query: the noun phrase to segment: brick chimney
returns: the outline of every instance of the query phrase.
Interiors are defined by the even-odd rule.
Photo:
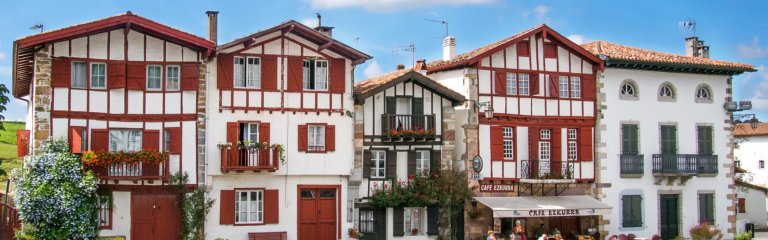
[[[396,70],[401,70],[405,69],[405,65],[403,64],[399,64],[396,66]]]
[[[444,38],[443,45],[443,59],[441,60],[447,61],[455,57],[455,53],[456,41],[455,37],[451,36],[447,36]]]
[[[211,42],[217,43],[217,16],[219,12],[217,11],[207,11],[206,13],[208,17],[208,40],[213,41]]]
[[[318,13],[316,13],[318,21],[318,26],[314,28],[316,30],[324,35],[329,36],[327,37],[332,37],[332,31],[334,27],[327,26],[323,26],[321,20],[321,15]]]
[[[691,36],[693,37],[688,37],[685,39],[686,55],[687,56],[692,57],[696,57],[709,58],[709,46],[706,46],[704,41],[695,36]]]
[[[416,65],[414,66],[414,70],[418,71],[422,73],[426,74],[427,70],[427,64],[425,59],[419,59],[416,61]]]

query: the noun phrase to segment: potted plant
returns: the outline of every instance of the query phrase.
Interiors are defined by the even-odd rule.
[[[363,234],[362,234],[357,226],[353,226],[353,227],[348,229],[348,232],[349,238],[358,239],[361,237],[362,237]]]
[[[419,228],[413,228],[411,231],[411,235],[418,235],[419,230],[417,229]]]

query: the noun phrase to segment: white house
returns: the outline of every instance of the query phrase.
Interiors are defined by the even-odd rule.
[[[749,183],[761,186],[768,186],[768,170],[766,167],[766,160],[768,160],[768,152],[765,150],[768,145],[768,123],[759,123],[755,129],[751,128],[750,124],[746,123],[738,124],[734,127],[734,141],[738,144],[734,150],[736,166],[751,173],[751,179],[748,179]]]
[[[766,212],[766,198],[768,195],[768,188],[744,182],[737,182],[737,193],[736,197],[737,201],[736,218],[736,224],[737,232],[747,231],[746,224],[754,224],[756,228],[759,227],[765,229],[768,218],[768,212]]]
[[[205,109],[198,106],[200,99],[205,96],[205,63],[215,49],[213,42],[127,12],[128,13],[16,39],[13,48],[13,96],[28,101],[27,128],[29,135],[28,145],[20,144],[21,152],[37,151],[41,141],[50,137],[68,139],[72,153],[81,154],[88,151],[101,152],[132,152],[144,150],[159,151],[168,155],[151,162],[113,162],[104,167],[88,167],[100,176],[99,186],[106,194],[100,197],[101,204],[100,217],[102,236],[123,236],[129,239],[177,239],[181,223],[177,206],[177,189],[167,183],[171,173],[184,173],[189,175],[189,185],[194,186],[198,183],[198,121],[205,117]]]
[[[205,104],[209,114],[206,120],[206,151],[208,160],[205,183],[210,186],[212,198],[217,199],[205,225],[207,239],[338,239],[346,236],[346,231],[350,226],[351,210],[347,200],[348,177],[352,169],[354,150],[352,146],[354,104],[352,98],[354,67],[371,57],[330,37],[332,27],[320,26],[314,29],[292,20],[218,46],[216,58],[209,63],[209,80]],[[210,22],[211,32],[216,32],[216,15]]]
[[[607,224],[605,230],[609,235],[634,234],[639,237],[650,237],[657,234],[664,239],[671,239],[677,236],[689,237],[688,228],[706,221],[719,226],[727,239],[732,237],[735,230],[735,202],[733,160],[730,156],[732,142],[730,113],[724,109],[724,104],[732,100],[731,76],[756,69],[749,65],[708,59],[708,47],[695,37],[687,39],[690,55],[684,56],[625,46],[603,41],[593,42],[581,45],[605,61],[605,69],[600,75],[598,100],[602,118],[598,122],[599,129],[597,150],[600,161],[599,191],[603,202],[614,207],[614,211],[606,217]]]

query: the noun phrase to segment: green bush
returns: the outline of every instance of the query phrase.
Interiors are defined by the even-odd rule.
[[[751,240],[752,238],[752,233],[751,231],[747,231],[745,232],[741,232],[737,234],[734,236],[734,240]]]

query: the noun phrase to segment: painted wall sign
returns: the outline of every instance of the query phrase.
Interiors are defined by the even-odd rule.
[[[476,173],[480,173],[483,167],[483,163],[482,158],[478,155],[476,155],[472,160],[472,165],[473,169]]]
[[[514,210],[494,211],[493,216],[498,218],[509,217],[549,217],[572,216],[585,216],[606,215],[611,213],[611,209],[576,208],[577,209],[549,209],[527,210]]]
[[[476,173],[472,173],[474,174],[471,174],[473,180],[478,180],[482,179],[482,174]]]
[[[510,192],[514,191],[514,185],[510,184],[480,184],[480,191],[483,192]]]

